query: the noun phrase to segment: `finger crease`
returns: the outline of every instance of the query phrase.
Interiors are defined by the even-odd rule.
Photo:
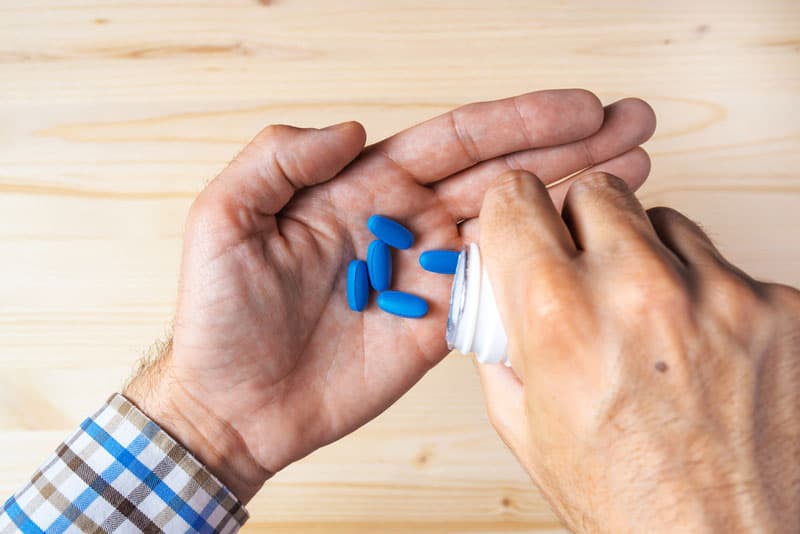
[[[471,136],[466,131],[462,131],[460,124],[456,117],[456,111],[452,111],[448,115],[456,138],[461,148],[470,161],[472,165],[479,163],[482,159],[480,156],[480,152]]]
[[[502,161],[507,168],[507,170],[525,170],[525,166],[521,165],[517,156],[516,153],[512,153],[505,155],[502,159]]]
[[[530,131],[519,106],[518,97],[513,97],[512,101],[518,120],[520,124],[520,129],[523,134],[526,143],[529,148],[534,148],[535,144],[533,140],[533,137]]]
[[[292,191],[299,189],[299,186],[293,182],[290,176],[286,171],[283,165],[280,160],[277,152],[272,152],[271,154],[272,172],[268,171],[269,174],[277,173],[279,178],[288,183]]]
[[[453,221],[457,224],[462,220],[462,215],[458,209],[457,203],[452,203],[444,201],[441,197],[438,191],[436,193],[436,198],[440,205],[451,217]]]
[[[380,149],[376,148],[375,152],[384,158],[388,162],[416,182],[422,183],[419,177],[406,167],[393,158],[386,152]]]
[[[592,152],[586,139],[579,140],[579,142],[584,152],[585,156],[586,164],[584,167],[585,168],[591,167],[597,163],[595,158]]]

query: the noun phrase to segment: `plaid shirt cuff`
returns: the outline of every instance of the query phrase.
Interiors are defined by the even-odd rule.
[[[115,393],[97,413],[83,422],[78,430],[69,437],[34,475],[27,485],[7,500],[0,511],[0,534],[20,531],[33,533],[52,532],[236,532],[248,518],[247,511],[231,492],[185,449],[121,395]]]

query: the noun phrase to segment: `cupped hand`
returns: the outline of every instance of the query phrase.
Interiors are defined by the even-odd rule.
[[[659,207],[645,212],[624,181],[600,172],[574,182],[567,195],[562,219],[539,180],[527,173],[508,173],[486,195],[480,219],[482,252],[509,340],[509,355],[513,368],[479,365],[491,421],[571,530],[578,532],[796,532],[800,514],[800,291],[785,286],[758,282],[728,263],[698,226],[674,210]]]
[[[617,172],[635,189],[646,179],[650,161],[638,145],[648,139],[655,127],[653,112],[642,100],[626,99],[604,109],[595,96],[581,89],[537,92],[494,102],[472,104],[447,113],[364,149],[365,131],[358,123],[345,123],[320,130],[275,126],[264,129],[198,197],[191,209],[186,228],[178,304],[171,350],[133,381],[125,393],[198,456],[246,503],[273,472],[350,432],[385,410],[448,353],[444,340],[450,277],[424,272],[418,265],[419,252],[432,248],[460,249],[463,240],[458,222],[477,217],[484,192],[498,172],[512,168],[529,169],[550,183],[587,168]],[[423,319],[404,319],[378,310],[373,299],[363,314],[349,310],[346,297],[346,270],[350,259],[364,257],[372,237],[365,224],[374,212],[396,219],[412,230],[417,240],[410,250],[394,251],[393,288],[424,296],[431,309]],[[552,188],[554,198],[563,198],[567,182]]]

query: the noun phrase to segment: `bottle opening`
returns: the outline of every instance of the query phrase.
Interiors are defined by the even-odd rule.
[[[463,247],[460,252],[457,263],[456,271],[453,278],[450,295],[450,302],[447,325],[446,336],[446,341],[449,349],[451,350],[455,348],[457,338],[458,328],[464,313],[465,296],[467,285],[466,280],[467,272],[466,265],[467,247]]]
[[[507,363],[507,338],[499,315],[488,275],[481,259],[478,244],[472,243],[461,249],[452,283],[446,335],[446,341],[450,350],[454,349],[464,354],[474,353],[480,363]]]

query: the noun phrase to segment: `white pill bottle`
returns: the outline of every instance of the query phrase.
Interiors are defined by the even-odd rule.
[[[507,337],[497,307],[491,285],[484,262],[482,262],[478,245],[472,242],[461,250],[452,284],[446,336],[448,347],[464,354],[475,353],[477,359],[481,364],[500,363],[510,366],[507,354]]]

